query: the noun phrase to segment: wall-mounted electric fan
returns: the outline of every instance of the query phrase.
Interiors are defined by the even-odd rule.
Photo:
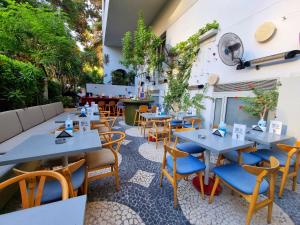
[[[237,69],[244,69],[244,64],[242,58],[244,51],[243,45],[241,40],[236,34],[232,33],[225,33],[220,39],[218,45],[218,49],[219,55],[223,63],[229,66],[233,66],[237,65]]]

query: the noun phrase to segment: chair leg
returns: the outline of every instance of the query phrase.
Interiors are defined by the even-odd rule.
[[[174,189],[174,208],[177,208],[177,180],[174,179],[174,187],[173,185]]]
[[[246,221],[245,225],[250,225],[251,219],[254,213],[254,211],[258,195],[257,197],[257,195],[253,195],[249,206],[248,212],[246,217]]]
[[[161,171],[160,180],[160,187],[162,187],[162,181],[164,176],[163,171]]]
[[[198,175],[200,182],[201,195],[203,200],[205,199],[204,190],[203,175],[203,173],[201,172],[199,173],[198,174]]]
[[[215,193],[218,186],[220,182],[220,178],[217,176],[216,176],[214,185],[209,199],[209,204],[211,204],[213,202]]]
[[[118,170],[118,166],[117,164],[114,168],[115,179],[116,185],[116,190],[119,191],[119,177]]]
[[[292,190],[295,191],[296,191],[297,181],[297,175],[292,178],[293,179]]]
[[[285,169],[284,173],[283,173],[281,182],[280,187],[279,194],[279,198],[282,198],[283,193],[286,182],[288,175],[288,169]]]

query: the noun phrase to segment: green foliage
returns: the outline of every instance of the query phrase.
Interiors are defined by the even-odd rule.
[[[183,111],[187,111],[189,109],[187,108],[193,107],[196,109],[196,113],[199,115],[201,112],[201,111],[206,109],[205,105],[203,104],[203,100],[206,99],[213,99],[210,97],[205,95],[207,91],[208,86],[207,85],[202,89],[201,93],[198,93],[191,97],[189,92],[185,92],[181,98],[179,109]]]
[[[170,49],[165,62],[168,66],[167,76],[168,80],[168,89],[167,93],[164,98],[164,104],[167,109],[171,109],[175,111],[181,110],[182,106],[187,104],[179,104],[183,102],[188,102],[189,95],[187,93],[188,83],[190,76],[192,67],[200,49],[200,44],[199,39],[201,35],[212,29],[218,29],[219,25],[215,20],[211,23],[207,23],[204,27],[199,29],[197,33],[196,33],[190,37],[185,41],[179,43],[174,47]],[[189,104],[193,104],[196,108],[200,109],[204,108],[198,104],[195,99],[193,102],[191,99]],[[196,99],[202,99],[199,95]],[[186,108],[186,106],[183,107]]]
[[[272,111],[276,109],[278,101],[279,92],[278,92],[277,88],[276,88],[269,90],[259,89],[253,88],[253,92],[255,95],[255,97],[251,97],[243,98],[243,101],[248,104],[242,107],[243,110],[251,115],[258,117],[258,116],[262,119],[266,119],[266,114],[267,116],[268,111]]]
[[[115,71],[113,71],[111,75],[112,75],[112,84],[115,85],[129,85],[134,85],[134,81],[135,73],[132,71],[128,73],[125,73],[121,71],[117,70]]]
[[[48,79],[48,96],[49,100],[53,100],[54,99],[58,96],[61,96],[62,94],[62,85],[59,81],[54,79],[50,79],[49,81]]]
[[[133,34],[129,31],[124,34],[122,41],[122,58],[121,62],[125,67],[130,68],[136,71],[140,69],[142,71],[145,67],[148,73],[157,70],[161,70],[162,66],[163,59],[163,55],[157,50],[163,41],[151,31],[151,28],[146,26],[144,20],[143,15],[140,13],[137,23],[137,27]]]
[[[132,35],[130,31],[127,31],[122,39],[122,58],[121,63],[127,68],[128,68],[132,65],[134,67],[133,55],[132,40]]]
[[[19,62],[21,61],[11,59],[3,55],[0,55],[0,99],[5,100],[8,108],[18,108],[37,104],[42,103],[43,99],[42,98],[44,79],[44,74],[41,69],[36,68],[36,67],[29,63]]]
[[[66,108],[70,108],[74,107],[74,105],[72,97],[68,96],[56,96],[58,97],[54,98],[54,102],[62,102],[63,106]]]

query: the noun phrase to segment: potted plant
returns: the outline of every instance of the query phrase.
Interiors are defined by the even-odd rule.
[[[243,99],[245,103],[248,103],[246,105],[242,107],[243,110],[251,115],[258,117],[260,117],[260,119],[258,123],[258,125],[262,127],[266,127],[266,121],[267,113],[276,109],[278,101],[279,92],[278,92],[277,88],[272,89],[268,90],[255,88],[253,90],[255,97],[248,97]]]

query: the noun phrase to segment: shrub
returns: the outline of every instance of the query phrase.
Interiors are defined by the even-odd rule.
[[[43,102],[44,78],[44,74],[42,70],[36,67],[29,63],[25,63],[17,60],[14,60],[6,56],[0,54],[0,99],[5,105],[2,109],[6,110],[14,108],[18,108],[35,105],[39,104]]]
[[[61,96],[62,94],[62,86],[60,82],[55,80],[48,80],[48,96],[49,100],[55,99],[57,96]]]

